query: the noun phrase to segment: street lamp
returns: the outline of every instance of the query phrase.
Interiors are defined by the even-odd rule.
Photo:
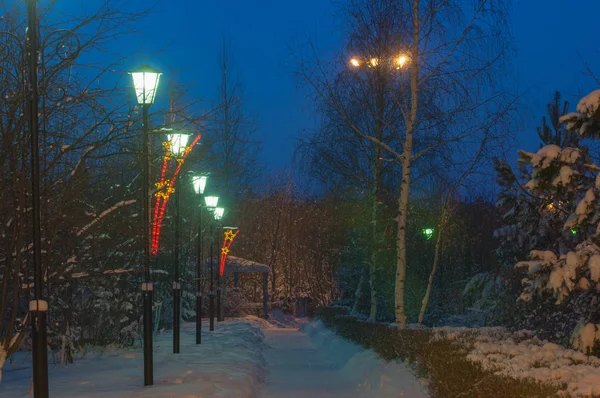
[[[220,207],[216,207],[214,210],[214,217],[216,221],[222,220],[224,214],[224,210],[226,209]]]
[[[203,227],[202,229],[203,211],[202,196],[204,193],[208,177],[205,175],[192,176],[192,183],[196,194],[200,195],[200,203],[198,209],[198,233],[196,273],[196,344],[201,344],[201,328],[202,306],[202,289],[201,284],[203,255],[202,251],[203,237]]]
[[[432,228],[425,228],[421,230],[426,239],[429,240],[433,237],[434,231],[434,229]]]
[[[138,104],[142,107],[143,115],[143,190],[144,194],[143,217],[144,259],[144,283],[142,284],[143,306],[144,341],[144,385],[152,385],[153,383],[152,318],[153,287],[150,274],[151,248],[150,232],[151,222],[151,188],[150,184],[151,160],[151,143],[149,139],[148,116],[148,109],[153,104],[161,73],[152,67],[146,65],[137,69],[131,73]]]
[[[175,234],[174,257],[173,301],[173,353],[180,353],[180,329],[181,307],[180,261],[179,255],[180,253],[180,203],[181,196],[180,192],[180,182],[178,178],[175,181],[175,203],[176,211],[174,232]],[[163,129],[171,131],[167,136],[170,146],[171,153],[180,161],[180,157],[185,153],[190,134],[185,132],[177,132],[172,129]]]
[[[214,254],[213,250],[214,242],[214,231],[210,231],[209,237],[210,257],[210,280],[209,303],[209,330],[214,331],[215,302],[214,279]],[[205,196],[205,204],[209,212],[214,212],[218,203],[219,197],[215,196]]]
[[[173,133],[168,135],[167,137],[170,143],[171,151],[175,156],[180,156],[185,152],[190,135],[189,133],[179,132]]]
[[[200,176],[193,176],[192,179],[192,183],[196,194],[203,195],[206,185],[208,177],[206,175],[202,175]]]
[[[205,199],[205,204],[209,211],[214,211],[218,204],[219,197],[215,196],[207,196],[203,199]]]

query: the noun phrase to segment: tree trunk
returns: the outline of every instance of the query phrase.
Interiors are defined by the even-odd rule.
[[[402,179],[400,189],[400,197],[398,202],[399,210],[397,226],[397,263],[395,293],[395,310],[396,324],[398,329],[404,329],[406,326],[406,315],[404,297],[406,270],[406,226],[409,196],[410,172],[412,157],[413,137],[415,124],[417,116],[418,102],[418,75],[419,69],[418,65],[419,43],[419,0],[413,0],[413,39],[411,59],[410,94],[411,98],[410,113],[406,122],[406,134],[402,157]]]
[[[441,245],[441,240],[443,229],[443,227],[439,229],[438,235],[436,241],[434,258],[430,275],[429,277],[428,284],[425,295],[422,301],[422,304],[418,319],[418,327],[422,327],[422,323],[431,292],[433,282],[437,267]],[[444,217],[443,213],[441,217]]]
[[[363,267],[362,270],[356,290],[354,296],[354,301],[351,313],[354,315],[358,315],[358,308],[362,294],[362,287],[364,283],[367,271],[367,267]]]

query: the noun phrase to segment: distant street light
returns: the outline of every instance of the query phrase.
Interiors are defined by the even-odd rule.
[[[143,116],[143,187],[144,193],[143,220],[144,254],[144,283],[142,284],[144,337],[144,385],[153,385],[153,358],[152,331],[153,327],[152,316],[153,288],[150,273],[151,249],[150,228],[152,223],[151,216],[151,188],[150,184],[151,160],[150,156],[151,150],[151,143],[149,139],[148,116],[148,109],[153,104],[160,77],[163,74],[150,66],[144,65],[131,73],[138,104],[142,106]]]
[[[373,57],[362,59],[358,57],[354,57],[349,60],[350,65],[355,68],[359,68],[365,65],[370,68],[374,68],[386,65],[390,66],[396,69],[401,69],[405,67],[410,61],[409,55],[404,54],[400,54],[391,58],[381,58]],[[385,59],[389,59],[386,63]]]
[[[171,151],[175,156],[180,156],[185,152],[190,135],[189,133],[179,132],[174,132],[167,136],[170,143]]]
[[[218,204],[219,197],[215,196],[207,196],[203,199],[205,199],[205,204],[209,211],[214,211]]]
[[[200,200],[198,208],[198,230],[196,276],[196,344],[201,344],[201,329],[202,307],[202,288],[201,284],[203,260],[203,255],[202,251],[203,245],[203,228],[202,224],[203,218],[203,202],[202,198],[207,182],[208,177],[205,175],[192,176],[192,181],[195,193],[200,196]]]
[[[221,220],[223,217],[225,208],[218,207],[214,209],[214,216],[215,220]]]
[[[199,176],[194,176],[192,177],[192,181],[195,193],[201,195],[203,195],[207,182],[208,177],[206,175],[203,175]]]
[[[424,228],[422,231],[423,234],[427,240],[429,240],[433,237],[434,231],[434,229],[432,228]]]

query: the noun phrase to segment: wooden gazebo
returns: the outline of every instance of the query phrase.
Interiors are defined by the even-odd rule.
[[[238,287],[239,275],[241,273],[248,273],[257,272],[263,274],[263,308],[264,318],[268,319],[268,276],[272,269],[268,265],[262,264],[238,257],[229,255],[226,260],[225,269],[225,275],[233,275],[234,279],[234,287]],[[224,309],[224,305],[220,308]]]

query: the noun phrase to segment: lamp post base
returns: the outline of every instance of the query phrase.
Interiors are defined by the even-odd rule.
[[[201,336],[202,314],[202,297],[199,293],[196,297],[196,344],[201,344]]]
[[[47,337],[47,313],[48,305],[46,301],[40,300],[32,300],[29,304],[29,309],[31,316],[33,352],[33,370],[34,398],[49,398],[48,377]]]
[[[144,343],[144,386],[153,385],[153,345],[152,340],[153,324],[152,317],[153,287],[152,283],[142,283],[143,305],[143,311],[144,317],[143,321]]]
[[[217,290],[217,294],[216,298],[217,302],[217,313],[216,318],[217,316],[217,322],[221,322],[221,290],[219,287]]]
[[[214,292],[210,292],[209,295],[209,318],[210,316],[209,325],[209,329],[210,331],[214,331],[214,327],[215,309],[215,296]]]
[[[180,284],[175,282],[173,285],[173,348],[173,353],[177,354],[180,353],[180,325],[181,293],[181,288]]]

